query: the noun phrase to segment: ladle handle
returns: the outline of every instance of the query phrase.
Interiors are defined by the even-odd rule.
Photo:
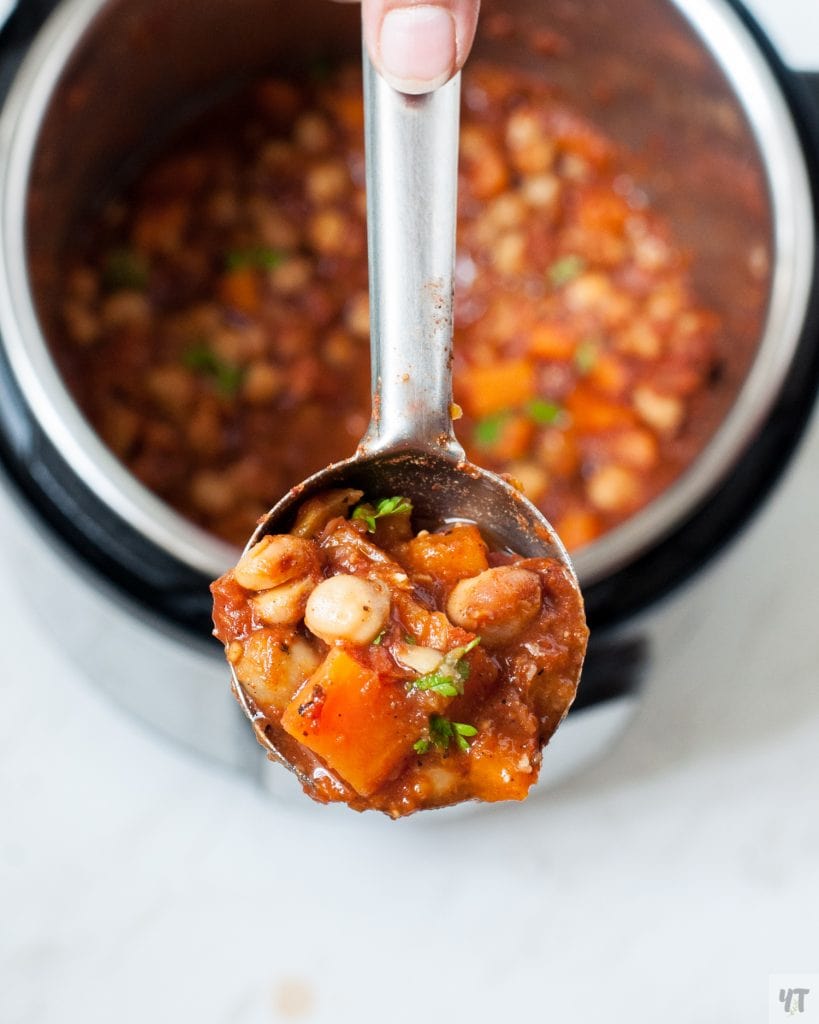
[[[444,450],[461,459],[463,452],[452,433],[452,335],[460,81],[460,74],[430,95],[414,96],[398,93],[375,70],[365,50],[363,51],[373,414],[363,445],[369,451],[404,448]]]

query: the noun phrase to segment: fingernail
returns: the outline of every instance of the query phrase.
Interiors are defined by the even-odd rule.
[[[412,7],[391,9],[385,16],[382,22],[379,45],[381,69],[388,82],[399,91],[415,94],[431,91],[446,82],[454,71],[456,56],[455,23],[449,11],[436,6],[420,5]]]

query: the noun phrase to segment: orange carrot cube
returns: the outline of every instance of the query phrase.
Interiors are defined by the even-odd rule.
[[[486,545],[477,527],[471,524],[459,524],[447,533],[433,533],[419,535],[396,549],[395,553],[404,568],[411,574],[428,576],[449,584],[476,575],[489,567]]]
[[[361,796],[369,796],[389,778],[410,753],[419,733],[409,714],[410,709],[403,691],[383,681],[377,673],[354,658],[342,648],[333,648],[319,668],[296,693],[282,715],[281,723],[286,732],[316,754]]]
[[[465,403],[473,416],[482,417],[509,409],[521,407],[535,396],[535,376],[533,364],[527,360],[509,360],[482,366],[471,366],[461,374],[461,383],[464,393]]]

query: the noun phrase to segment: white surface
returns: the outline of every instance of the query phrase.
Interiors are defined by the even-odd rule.
[[[303,803],[278,805],[243,781],[187,757],[118,713],[71,668],[16,595],[7,568],[0,604],[0,1024],[267,1024],[281,1020],[367,1024],[427,1021],[734,1022],[765,1021],[769,975],[818,971],[819,831],[819,530],[819,431],[815,426],[783,488],[739,544],[667,610],[662,627],[678,657],[655,677],[632,726],[606,761],[543,798],[458,819],[423,817],[399,823]],[[819,32],[808,46],[805,18],[817,10],[815,0],[753,2],[796,63],[819,65]],[[0,548],[5,567],[16,538],[4,536]]]

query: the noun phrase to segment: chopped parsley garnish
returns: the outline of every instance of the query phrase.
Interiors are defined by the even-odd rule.
[[[511,415],[510,411],[504,411],[485,417],[477,422],[474,429],[474,439],[477,444],[487,447],[496,443],[500,438],[505,424]]]
[[[382,630],[375,638],[372,642],[373,645],[377,646],[381,645],[386,632],[386,630]]]
[[[574,356],[574,363],[576,368],[580,374],[584,375],[590,372],[594,367],[599,357],[599,347],[596,341],[592,339],[586,339],[577,346]]]
[[[103,284],[106,290],[113,291],[124,289],[143,291],[148,287],[150,273],[148,263],[145,257],[137,251],[126,248],[118,248],[110,251],[105,258],[102,274]]]
[[[547,276],[550,283],[556,288],[564,286],[574,280],[585,270],[586,264],[583,258],[575,254],[568,254],[555,261],[547,270]]]
[[[377,519],[397,515],[410,515],[412,511],[412,503],[407,499],[400,496],[393,497],[379,500],[376,505],[366,503],[356,506],[352,514],[352,520],[360,520],[366,523],[369,532],[375,532]]]
[[[210,379],[219,393],[226,397],[233,397],[237,392],[242,382],[244,374],[243,368],[221,358],[207,344],[198,344],[188,349],[182,356],[183,363],[187,368],[197,372]]]
[[[410,682],[410,687],[418,690],[436,692],[446,697],[454,697],[463,694],[464,684],[469,676],[469,664],[464,660],[465,656],[481,642],[481,638],[477,637],[467,644],[453,649],[445,655],[435,671],[422,676]]]
[[[424,754],[434,747],[446,753],[453,741],[461,751],[467,752],[470,745],[469,741],[477,735],[477,730],[474,726],[464,723],[451,722],[443,716],[431,715],[429,721],[429,738],[420,738],[413,746],[414,751],[419,754]]]
[[[563,410],[561,406],[554,402],[539,398],[535,398],[527,403],[524,410],[527,416],[539,425],[552,425],[559,421],[563,414]]]
[[[266,270],[274,269],[286,261],[288,257],[284,251],[260,245],[247,248],[239,249],[228,252],[225,258],[225,266],[228,271],[232,271],[247,268]]]

